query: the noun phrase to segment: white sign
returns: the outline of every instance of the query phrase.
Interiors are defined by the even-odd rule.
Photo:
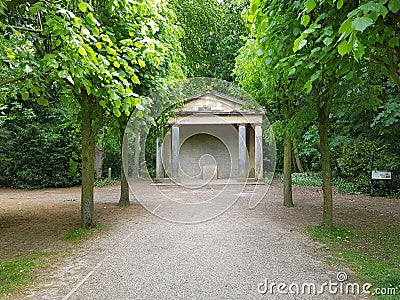
[[[380,180],[390,180],[391,178],[391,172],[389,171],[372,171],[371,175],[371,179]]]

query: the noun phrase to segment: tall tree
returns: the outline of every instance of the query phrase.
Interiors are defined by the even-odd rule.
[[[18,82],[22,97],[26,99],[31,94],[46,95],[46,83],[52,82],[62,101],[66,102],[75,101],[80,108],[82,132],[82,183],[81,206],[81,226],[90,227],[95,225],[93,192],[94,178],[94,151],[96,135],[103,125],[105,118],[127,116],[135,106],[139,118],[143,109],[139,95],[134,92],[136,86],[140,86],[141,82],[138,75],[146,66],[150,66],[162,73],[163,59],[174,65],[172,51],[180,44],[175,40],[162,39],[162,35],[158,36],[159,29],[169,27],[173,30],[175,26],[169,18],[169,11],[165,3],[157,1],[99,1],[83,2],[66,0],[54,3],[39,1],[32,5],[21,8],[18,12],[22,18],[14,17],[10,13],[1,27],[9,36],[1,39],[1,46],[7,50],[7,63],[13,66],[15,73],[12,79],[6,79],[1,82],[0,86]],[[40,97],[37,102],[48,105],[45,97]]]
[[[232,72],[234,67],[235,59],[239,49],[245,43],[240,37],[245,34],[246,30],[244,23],[241,18],[241,12],[247,4],[245,1],[237,0],[224,1],[210,0],[170,0],[171,8],[176,12],[178,20],[184,31],[182,39],[182,47],[186,57],[186,75],[189,77],[207,77],[223,79],[229,81],[233,81]]]
[[[341,20],[342,22],[338,31],[340,34],[337,47],[338,51],[342,56],[351,53],[356,60],[365,59],[369,60],[383,67],[386,75],[392,80],[400,93],[400,1],[396,0],[370,1],[360,1],[356,7],[352,6],[344,5],[344,0],[337,1],[337,8],[341,15],[346,12],[346,17]]]
[[[292,139],[303,132],[299,124],[308,123],[303,120],[293,125],[295,119],[291,117],[296,113],[304,115],[304,111],[300,110],[301,104],[301,87],[298,83],[290,63],[284,59],[292,52],[292,46],[296,37],[296,32],[300,26],[300,20],[296,21],[294,9],[283,14],[275,15],[275,11],[281,10],[285,3],[276,1],[266,4],[265,14],[257,14],[258,10],[264,5],[253,1],[245,15],[250,32],[250,38],[242,49],[236,60],[235,73],[240,84],[254,96],[260,104],[266,108],[268,116],[272,121],[282,124],[284,155],[283,161],[284,181],[283,187],[284,191],[284,205],[289,207],[293,206],[291,177],[292,171]],[[270,13],[274,16],[266,17]]]
[[[296,95],[295,99],[301,99],[301,108],[303,119],[298,111],[293,118],[295,124],[304,124],[308,116],[316,116],[320,141],[321,165],[323,180],[323,196],[324,200],[322,224],[329,228],[333,228],[333,209],[328,130],[332,108],[343,100],[347,88],[351,86],[355,71],[362,66],[337,53],[334,41],[340,38],[339,27],[345,14],[337,10],[336,5],[331,1],[321,1],[317,3],[313,0],[289,2],[279,0],[271,1],[253,0],[247,15],[247,19],[251,26],[256,45],[252,52],[255,59],[259,55],[261,62],[261,69],[266,69],[274,74],[266,77],[274,79],[273,75],[288,78],[292,77],[295,83],[291,92]],[[290,87],[290,81],[285,81],[286,86]],[[266,80],[261,79],[262,84]],[[302,29],[307,26],[307,30]]]

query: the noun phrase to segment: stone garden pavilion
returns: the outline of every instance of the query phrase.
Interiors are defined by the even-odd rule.
[[[158,139],[157,147],[156,180],[161,181],[167,177],[174,180],[191,179],[201,180],[228,179],[242,180],[251,179],[262,182],[263,174],[263,158],[262,125],[264,118],[264,112],[251,109],[243,109],[245,101],[211,90],[207,90],[187,98],[182,107],[175,110],[173,115],[169,119],[169,128],[166,132],[163,139]]]

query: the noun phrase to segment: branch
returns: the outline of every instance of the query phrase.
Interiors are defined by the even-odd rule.
[[[389,74],[393,80],[399,92],[400,92],[400,78],[398,72],[397,74],[397,70],[394,57],[394,53],[393,53],[395,50],[389,47],[388,43],[385,43],[385,47],[388,58],[390,63],[387,65],[386,66],[387,69]]]
[[[30,73],[19,77],[17,77],[0,82],[0,87],[16,82],[25,80],[26,79],[33,76],[33,75],[34,74]]]
[[[23,75],[19,77],[16,77],[11,79],[5,80],[0,82],[0,87],[13,83],[20,81],[22,81],[26,79],[34,76],[34,72],[31,72],[31,73]],[[45,76],[50,74],[52,70],[50,70],[41,74],[41,76]]]
[[[5,0],[4,2],[6,3],[8,11],[13,9],[19,5],[28,3],[33,4],[39,1],[40,0]]]
[[[371,54],[371,57],[374,63],[375,62],[377,64],[385,65],[385,63],[382,57],[379,56],[374,54]]]
[[[10,28],[18,30],[32,32],[37,33],[41,33],[41,30],[37,29],[29,28],[28,27],[16,26],[6,25],[7,28]]]

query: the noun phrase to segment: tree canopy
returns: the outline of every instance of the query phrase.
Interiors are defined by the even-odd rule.
[[[80,109],[82,133],[82,223],[84,227],[94,226],[93,209],[93,200],[94,146],[96,135],[105,122],[105,118],[128,116],[134,108],[139,119],[145,110],[138,92],[142,86],[150,83],[155,84],[171,74],[180,74],[181,53],[179,39],[179,28],[175,24],[173,12],[161,1],[121,1],[61,1],[57,2],[37,1],[32,5],[28,2],[7,13],[1,27],[4,32],[0,43],[3,51],[2,68],[6,70],[0,83],[6,93],[6,98],[19,93],[23,101],[33,97],[39,104],[49,105],[50,90],[54,91],[53,95],[65,103],[75,102]]]

